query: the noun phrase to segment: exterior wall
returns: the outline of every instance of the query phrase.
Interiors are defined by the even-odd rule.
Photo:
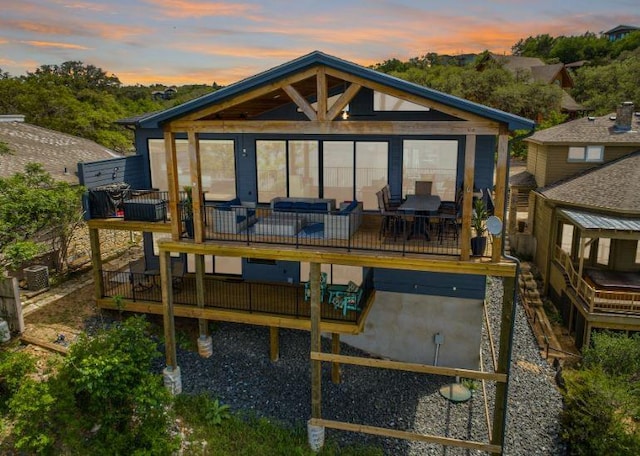
[[[543,186],[543,182],[545,182],[546,176],[546,160],[547,156],[546,147],[541,145],[529,142],[528,144],[527,163],[527,171],[535,177],[538,186]]]
[[[538,146],[538,154],[547,156],[545,161],[539,156],[537,167],[544,166],[544,172],[540,172],[540,180],[537,174],[533,173],[536,177],[537,184],[542,187],[574,175],[591,168],[601,166],[603,162],[567,162],[569,147],[568,145],[558,146]],[[604,152],[604,163],[617,159],[630,153],[638,149],[637,145],[635,146],[606,146]]]
[[[551,263],[549,269],[549,285],[553,290],[556,296],[562,296],[567,287],[562,270],[557,264]]]
[[[556,222],[553,216],[553,208],[547,205],[541,195],[535,194],[536,201],[534,219],[533,234],[536,239],[536,250],[534,259],[535,263],[544,279],[547,284],[548,268],[552,253],[550,250],[551,235],[555,231],[554,226]]]
[[[116,183],[126,182],[134,189],[145,189],[149,188],[148,167],[143,160],[143,157],[139,155],[127,156],[129,157],[117,158],[85,163],[78,163],[78,175],[80,184],[89,189],[99,186]]]
[[[356,336],[342,336],[341,340],[346,343],[375,355],[400,361],[428,364],[434,364],[436,348],[434,337],[438,332],[445,338],[439,349],[437,365],[442,366],[472,369],[478,369],[483,311],[483,299],[467,299],[377,291],[375,301],[367,319],[364,332]]]

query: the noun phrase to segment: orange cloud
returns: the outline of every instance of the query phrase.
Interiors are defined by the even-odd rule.
[[[65,26],[57,26],[50,23],[46,24],[40,22],[24,21],[10,21],[0,20],[1,27],[8,29],[15,29],[33,33],[51,34],[58,35],[63,35],[67,36],[75,34],[77,32],[73,28]]]
[[[134,72],[130,71],[112,71],[124,85],[129,85],[139,84],[146,85],[158,84],[169,85],[202,84],[212,84],[214,81],[219,84],[226,85],[240,80],[257,73],[263,69],[251,67],[236,67],[230,68],[219,69],[211,68],[213,69],[188,70],[178,74],[167,75],[165,71],[161,74],[156,70],[149,68],[139,69]]]
[[[67,8],[76,10],[77,9],[81,9],[94,12],[104,12],[109,10],[112,6],[104,4],[100,4],[84,2],[57,1],[55,3]]]
[[[52,48],[68,49],[83,50],[87,50],[91,48],[75,44],[67,43],[54,42],[40,41],[21,41],[21,43],[30,45],[35,47]]]
[[[143,0],[159,9],[162,14],[167,17],[180,18],[214,16],[247,16],[255,7],[254,5],[231,2],[216,2],[185,0]]]

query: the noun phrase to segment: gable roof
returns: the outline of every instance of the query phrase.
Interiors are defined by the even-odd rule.
[[[540,194],[551,200],[576,206],[616,213],[640,215],[640,150],[605,164],[539,190]]]
[[[628,32],[640,30],[640,27],[628,25],[619,25],[615,27],[605,32],[604,31],[604,35],[610,35],[615,34],[621,32]]]
[[[597,117],[585,117],[554,126],[546,129],[537,131],[531,136],[523,140],[534,143],[548,145],[563,145],[614,144],[636,145],[640,146],[640,118],[634,115],[631,131],[621,132],[614,129],[615,123],[615,113],[609,115]]]
[[[92,141],[19,121],[0,121],[0,141],[4,142],[10,148],[10,154],[2,156],[0,160],[0,177],[8,177],[19,172],[24,172],[25,165],[36,162],[42,164],[44,169],[56,180],[68,182],[74,184],[78,184],[77,170],[78,162],[86,162],[107,159],[122,156]]]
[[[315,51],[281,65],[245,79],[214,92],[160,112],[143,116],[130,123],[145,128],[157,128],[166,122],[200,110],[204,108],[224,101],[242,93],[271,83],[296,73],[318,66],[324,66],[340,71],[417,96],[478,115],[499,122],[507,123],[510,130],[520,129],[527,130],[532,130],[536,126],[533,121],[422,86],[323,53],[319,51]]]

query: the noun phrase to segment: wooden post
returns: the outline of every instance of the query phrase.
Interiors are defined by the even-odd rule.
[[[506,423],[507,401],[511,348],[513,333],[514,295],[516,277],[503,277],[503,300],[500,330],[499,348],[497,369],[497,373],[501,373],[507,376],[507,382],[497,382],[496,387],[492,435],[491,443],[497,445],[504,446],[504,434]]]
[[[174,317],[173,310],[173,297],[170,252],[161,251],[159,255],[160,263],[160,274],[163,310],[163,316],[165,343],[166,361],[166,366],[173,369],[177,368],[177,361]]]
[[[320,274],[321,272],[320,263],[312,262],[310,265],[310,308],[311,330],[311,344],[310,352],[321,352],[320,315]],[[321,418],[321,361],[311,360],[311,412],[312,418]]]
[[[591,322],[587,321],[586,320],[584,329],[583,338],[582,350],[589,348],[590,344],[590,340],[592,328]]]
[[[175,133],[168,131],[164,131],[165,152],[165,156],[167,167],[167,181],[169,197],[169,211],[171,215],[171,229],[172,239],[175,241],[179,240],[182,232],[182,225],[181,214],[178,209],[179,191],[177,164]]]
[[[331,373],[332,381],[335,385],[341,383],[341,374],[340,363],[336,362],[331,362]],[[340,353],[340,333],[332,333],[332,353],[339,355]]]
[[[278,361],[279,357],[279,327],[270,326],[270,361],[274,362]]]
[[[204,255],[198,254],[195,255],[196,277],[196,298],[197,306],[202,309],[205,307],[204,290]],[[208,323],[207,319],[198,318],[199,334],[202,337],[209,337]]]
[[[97,300],[102,298],[104,294],[104,285],[102,271],[102,263],[99,230],[94,228],[89,229],[90,246],[92,254],[91,256],[93,277],[94,279],[94,292]]]
[[[322,121],[328,120],[327,119],[328,93],[327,88],[327,80],[325,71],[324,67],[319,67],[317,75],[317,120]]]
[[[507,188],[508,182],[507,170],[509,157],[508,148],[508,131],[505,126],[501,126],[498,141],[498,149],[496,173],[495,196],[495,200],[494,215],[503,221],[504,227],[506,208],[506,202],[505,193]],[[492,257],[492,261],[497,262],[501,261],[503,237],[502,235],[493,235]],[[503,228],[503,233],[506,231]]]
[[[194,238],[195,242],[200,243],[204,242],[203,203],[203,195],[201,181],[201,168],[199,142],[199,135],[192,130],[188,130],[188,143],[190,170],[190,179],[192,190],[192,205],[194,232]]]
[[[461,249],[461,260],[465,261],[470,259],[470,255],[471,224],[473,205],[473,193],[475,169],[475,159],[476,139],[475,135],[466,135],[465,140],[465,161],[463,191],[462,226],[460,237]]]

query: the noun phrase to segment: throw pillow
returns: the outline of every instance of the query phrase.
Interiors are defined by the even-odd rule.
[[[348,285],[347,286],[346,291],[350,293],[354,293],[358,291],[359,290],[359,286],[355,283],[353,281],[349,281]]]

